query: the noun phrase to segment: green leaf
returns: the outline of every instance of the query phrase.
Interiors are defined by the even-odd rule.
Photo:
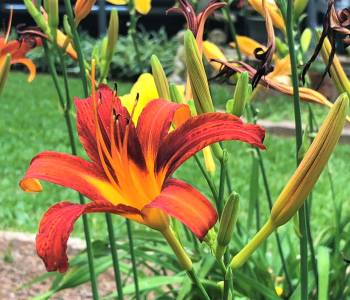
[[[329,279],[330,259],[330,252],[328,248],[326,247],[320,246],[318,250],[317,259],[317,263],[319,278],[318,296],[318,300],[327,300],[328,298]]]

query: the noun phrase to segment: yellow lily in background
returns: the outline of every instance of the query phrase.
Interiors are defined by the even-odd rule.
[[[133,4],[137,12],[144,15],[148,14],[151,9],[151,1],[153,0],[133,0]],[[117,5],[124,5],[128,3],[130,1],[126,0],[105,0],[108,1],[110,3]]]
[[[281,13],[274,0],[269,0],[266,4],[266,5],[271,17],[273,25],[284,33],[286,32],[286,27]],[[263,7],[263,0],[248,0],[248,2],[254,10],[256,10],[258,13],[264,17],[265,15]]]

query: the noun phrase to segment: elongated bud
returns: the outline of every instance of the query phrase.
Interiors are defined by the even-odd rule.
[[[78,25],[90,12],[92,8],[96,1],[97,0],[77,0],[74,8],[75,20],[76,25]]]
[[[350,82],[336,54],[335,53],[330,69],[331,77],[334,82],[339,93],[347,92],[349,97],[350,97]],[[322,58],[325,64],[326,65],[327,65],[330,57],[331,50],[331,46],[330,42],[328,38],[325,38],[325,39],[322,46],[321,51]],[[316,33],[317,33],[318,38],[320,38],[321,33],[317,31]]]
[[[8,53],[5,57],[0,60],[0,96],[4,87],[10,70],[11,60],[11,55],[9,54]]]
[[[224,255],[226,248],[230,241],[232,237],[233,231],[238,217],[239,207],[239,196],[237,193],[233,192],[229,197],[224,207],[220,222],[219,230],[217,236],[217,241],[216,256],[219,260]]]
[[[52,32],[54,32],[57,30],[59,23],[59,11],[58,0],[45,0],[45,9],[48,15],[48,24]]]
[[[345,94],[341,94],[327,116],[314,140],[297,169],[283,190],[273,206],[271,213],[271,221],[276,226],[280,226],[287,222],[296,212],[302,205],[315,184],[327,163],[330,156],[338,141],[343,129],[349,104],[349,97]]]
[[[170,100],[171,98],[170,94],[168,81],[166,75],[162,66],[157,56],[156,55],[152,55],[151,60],[152,73],[154,78],[157,89],[159,96],[163,99]]]
[[[112,9],[109,22],[108,33],[108,41],[106,57],[107,55],[107,61],[111,61],[114,54],[119,34],[119,19],[118,14],[116,9]]]
[[[309,0],[295,0],[294,3],[294,14],[295,18],[297,18],[303,13],[305,9],[308,4]]]
[[[305,54],[308,51],[311,43],[312,37],[312,30],[310,28],[306,28],[301,35],[300,42],[302,50]]]
[[[244,72],[240,74],[235,90],[232,104],[232,108],[231,113],[239,117],[243,115],[246,103],[249,101],[252,91],[252,87],[249,83],[249,76],[247,72]]]
[[[69,23],[68,16],[66,15],[64,15],[63,20],[63,27],[65,32],[70,39],[74,38],[73,37],[73,35],[71,27]]]
[[[187,30],[185,34],[185,54],[187,69],[188,74],[193,96],[194,101],[197,113],[201,114],[215,111],[210,93],[208,82],[203,63],[201,55],[199,53],[198,47],[195,38],[190,30]],[[219,159],[222,159],[222,155],[223,155],[221,147],[219,144],[213,144],[211,147],[215,156]]]
[[[235,269],[243,265],[254,251],[258,248],[277,227],[283,225],[292,218],[303,204],[306,198],[312,189],[326,165],[338,141],[343,129],[349,104],[349,99],[346,93],[340,95],[328,114],[313,142],[309,148],[299,166],[282,191],[272,208],[270,218],[252,239],[238,254],[233,257],[230,264],[231,268]]]
[[[214,112],[214,108],[210,92],[207,78],[202,60],[202,58],[199,53],[196,41],[191,31],[187,30],[185,34],[185,54],[187,69],[190,81],[190,84],[192,89],[193,97],[198,114],[209,112]]]
[[[170,94],[170,99],[171,101],[176,103],[181,104],[183,103],[183,98],[180,93],[176,85],[174,84],[170,84],[169,90]],[[158,92],[159,94],[159,91]]]
[[[51,37],[50,29],[48,23],[45,18],[40,11],[34,4],[32,1],[33,0],[23,0],[28,12],[31,15],[35,22],[40,28],[44,33]]]

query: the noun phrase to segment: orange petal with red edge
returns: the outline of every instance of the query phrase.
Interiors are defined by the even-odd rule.
[[[190,185],[182,181],[175,179],[170,179],[165,184],[164,188],[159,196],[154,199],[147,207],[155,208],[159,208],[169,215],[174,217],[183,223],[201,240],[204,238],[210,228],[214,226],[217,220],[217,215],[216,211],[210,202],[198,191]]]
[[[52,272],[57,270],[62,273],[67,271],[69,266],[68,259],[66,252],[67,248],[67,242],[75,222],[81,215],[89,213],[105,212],[127,216],[130,215],[139,215],[140,211],[132,207],[121,205],[115,206],[106,201],[96,201],[83,205],[66,202],[61,202],[52,206],[45,214],[39,225],[39,231],[36,238],[36,248],[39,257],[44,261],[47,271]]]

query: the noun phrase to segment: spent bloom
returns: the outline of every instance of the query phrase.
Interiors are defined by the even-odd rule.
[[[136,102],[130,114],[114,91],[102,84],[95,92],[94,72],[92,76],[92,96],[86,99],[75,99],[77,114],[77,126],[80,139],[90,160],[85,160],[79,157],[57,152],[45,151],[34,157],[20,185],[22,189],[28,192],[41,192],[42,188],[39,179],[76,190],[93,201],[83,205],[65,201],[54,205],[46,212],[40,224],[36,242],[37,253],[44,261],[48,271],[66,271],[68,267],[68,259],[66,254],[67,242],[74,223],[81,214],[104,212],[117,214],[159,231],[167,238],[170,227],[169,216],[175,217],[186,225],[199,239],[203,239],[209,229],[216,223],[217,215],[209,200],[190,185],[178,179],[171,178],[172,174],[189,158],[210,144],[226,140],[239,140],[263,149],[264,130],[258,126],[244,123],[237,117],[221,113],[209,113],[191,118],[188,106],[159,99],[150,101],[142,110],[135,125],[133,115],[138,103]],[[177,118],[175,129],[169,130]]]

